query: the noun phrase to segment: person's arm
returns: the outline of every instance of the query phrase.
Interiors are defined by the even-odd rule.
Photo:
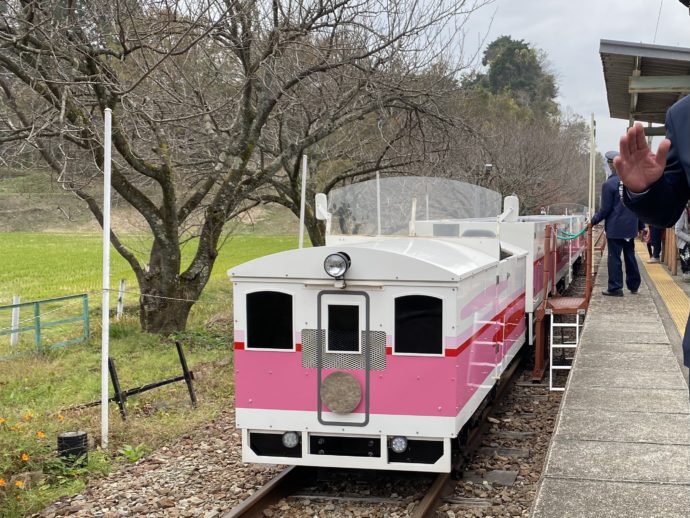
[[[622,202],[644,221],[658,227],[672,227],[678,219],[690,195],[690,190],[686,176],[679,159],[677,146],[673,144],[676,139],[673,117],[673,110],[669,110],[666,119],[667,138],[659,147],[657,155],[651,154],[645,140],[642,147],[638,138],[641,134],[644,140],[644,129],[640,126],[637,132],[628,131],[627,138],[621,138],[621,150],[626,149],[626,157],[621,159],[622,172],[621,179],[626,187],[622,193]],[[640,182],[640,178],[654,178],[650,171],[654,163],[658,167],[661,157],[665,166],[660,177],[648,186]],[[636,194],[634,189],[630,193],[631,185],[646,187],[641,194]],[[634,136],[636,140],[635,144],[629,143]],[[667,141],[670,149],[665,149]],[[643,156],[646,147],[647,156]]]
[[[600,209],[594,214],[591,221],[592,225],[596,225],[608,217],[612,210],[614,205],[616,193],[614,186],[607,180],[602,186],[601,205]]]

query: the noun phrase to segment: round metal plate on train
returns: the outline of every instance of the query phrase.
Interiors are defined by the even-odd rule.
[[[359,382],[350,374],[343,372],[333,372],[323,379],[321,383],[320,397],[323,404],[331,411],[338,414],[346,414],[352,412],[358,405],[361,400],[362,392]]]

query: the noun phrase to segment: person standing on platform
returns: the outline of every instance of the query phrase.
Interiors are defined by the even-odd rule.
[[[666,113],[666,137],[659,145],[656,154],[652,153],[647,143],[642,125],[636,122],[620,140],[620,156],[615,158],[614,163],[622,182],[620,196],[624,204],[637,214],[643,221],[665,228],[673,226],[679,218],[690,198],[690,95],[676,102]],[[690,317],[683,338],[684,365],[690,368]]]
[[[650,229],[648,225],[646,225],[642,235],[641,240],[644,242],[648,252],[649,258],[651,259],[653,255],[651,242],[650,239]]]
[[[674,227],[674,231],[676,236],[676,240],[680,262],[681,263],[682,279],[685,282],[690,282],[690,231],[689,218],[690,204],[689,202]]]
[[[650,239],[650,243],[652,251],[652,256],[646,263],[659,263],[661,259],[662,242],[664,230],[663,228],[652,225],[649,226]]]
[[[621,260],[621,253],[625,264],[625,283],[627,287],[633,294],[637,293],[641,282],[641,278],[634,251],[634,238],[638,235],[640,228],[638,217],[622,204],[618,194],[620,181],[617,175],[613,160],[619,154],[614,151],[610,151],[605,154],[607,165],[612,173],[602,185],[601,206],[599,210],[592,218],[592,226],[604,221],[608,250],[608,289],[602,292],[607,296],[623,296],[623,266]]]

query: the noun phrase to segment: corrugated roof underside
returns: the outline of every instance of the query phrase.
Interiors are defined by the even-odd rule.
[[[677,57],[683,58],[687,56],[687,60],[667,59],[651,56],[657,48],[666,49],[666,47],[639,44],[638,51],[633,53],[633,44],[625,44],[628,48],[625,53],[600,52],[603,68],[610,114],[612,118],[630,119],[631,95],[628,91],[629,87],[629,80],[635,69],[636,56],[631,54],[638,54],[641,65],[641,76],[669,76],[690,75],[690,49],[678,49]],[[635,120],[645,122],[664,123],[666,110],[682,96],[674,93],[643,93],[638,95],[637,105],[633,115]]]

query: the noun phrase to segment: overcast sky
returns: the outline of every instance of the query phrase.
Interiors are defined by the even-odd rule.
[[[609,118],[602,64],[598,50],[600,39],[628,41],[690,48],[690,16],[686,7],[677,0],[495,0],[472,16],[466,28],[465,52],[476,49],[480,38],[487,34],[486,44],[503,35],[509,35],[515,39],[523,39],[547,53],[551,70],[556,76],[559,88],[559,102],[563,108],[568,108],[589,120],[593,112],[597,121],[597,143],[600,152],[618,148],[618,140],[627,127],[627,121]],[[658,17],[658,32],[654,41]],[[661,140],[657,136],[653,147]]]

